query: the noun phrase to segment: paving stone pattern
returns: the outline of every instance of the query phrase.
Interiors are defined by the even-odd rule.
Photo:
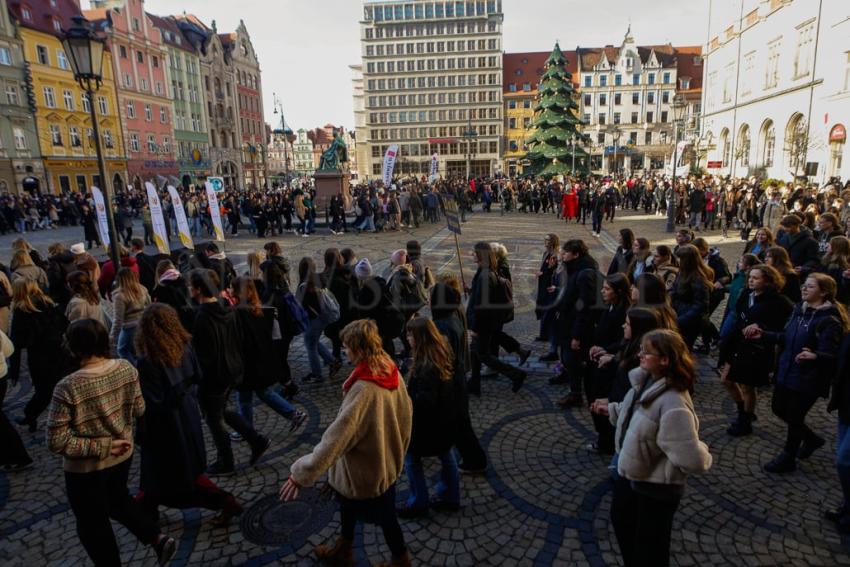
[[[611,489],[606,459],[586,452],[585,447],[595,436],[586,410],[560,411],[553,403],[565,390],[545,383],[552,374],[551,366],[536,360],[546,347],[529,341],[538,333],[533,311],[534,280],[546,232],[585,239],[604,268],[612,255],[617,229],[626,226],[655,243],[671,242],[660,217],[623,214],[596,239],[582,225],[567,225],[549,215],[512,214],[501,217],[496,211],[472,215],[459,242],[468,282],[472,274],[469,251],[476,240],[501,241],[509,248],[518,304],[516,320],[507,329],[536,350],[528,365],[531,376],[519,394],[512,394],[506,378],[484,380],[482,397],[471,401],[473,423],[492,463],[485,477],[462,477],[462,509],[456,513],[433,513],[426,519],[401,522],[416,565],[620,565],[617,546],[609,520]],[[734,411],[708,358],[699,358],[699,379],[695,398],[702,435],[714,455],[714,466],[706,475],[692,478],[675,520],[671,564],[680,566],[775,565],[848,565],[850,546],[822,519],[821,510],[838,502],[840,493],[834,469],[836,420],[820,401],[810,413],[810,425],[829,440],[826,446],[787,477],[768,476],[760,467],[780,449],[785,430],[769,409],[769,390],[760,398],[754,436],[732,440],[724,431]],[[180,539],[175,565],[312,565],[311,548],[336,536],[340,523],[333,503],[318,502],[313,491],[301,503],[283,506],[273,498],[288,475],[288,466],[316,443],[340,405],[342,379],[303,386],[296,404],[310,415],[303,429],[289,435],[288,422],[260,404],[255,410],[255,425],[275,443],[270,452],[256,467],[247,467],[248,451],[245,443],[234,443],[239,473],[219,482],[247,506],[244,517],[224,530],[211,527],[209,511],[161,509],[162,530]],[[12,566],[89,564],[77,538],[65,495],[60,459],[46,452],[43,432],[21,433],[37,463],[33,469],[17,475],[0,475],[0,564]],[[440,225],[427,225],[408,233],[280,238],[291,260],[308,253],[319,259],[325,246],[351,246],[380,269],[393,251],[411,237],[422,240],[426,261],[438,271],[457,270],[454,238]],[[357,531],[356,556],[359,565],[373,564],[389,556],[381,534],[373,525]],[[123,558],[130,565],[152,565],[154,555],[120,526],[115,526]],[[17,415],[30,393],[27,379],[6,397],[6,415]],[[262,243],[245,235],[228,242],[228,251],[239,263],[247,250],[260,248]],[[711,234],[709,239],[734,264],[743,243]],[[301,340],[294,341],[291,359],[296,377],[308,372]],[[398,484],[399,501],[408,493],[404,475]],[[137,457],[131,478],[131,491],[137,487]],[[429,477],[438,475],[437,463],[428,464]],[[55,232],[73,243],[74,234]]]

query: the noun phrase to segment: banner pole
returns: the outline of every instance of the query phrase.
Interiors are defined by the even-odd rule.
[[[463,269],[460,249],[458,240],[457,233],[453,233],[456,246],[457,256],[459,265],[460,277],[461,275],[462,288],[464,291],[464,296],[468,298],[467,288],[465,283],[465,279]]]

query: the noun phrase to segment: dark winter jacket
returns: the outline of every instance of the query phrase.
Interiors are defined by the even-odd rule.
[[[777,239],[777,243],[786,249],[789,255],[790,260],[793,266],[802,268],[801,275],[805,277],[808,273],[818,268],[820,262],[819,255],[818,243],[808,230],[801,230],[796,234],[792,235],[786,232]]]
[[[631,249],[625,250],[621,247],[618,247],[616,252],[608,268],[607,275],[611,275],[617,273],[627,274],[629,266],[631,265],[634,254]]]
[[[454,379],[444,380],[440,378],[439,371],[431,364],[423,367],[412,369],[408,384],[408,392],[411,398],[413,407],[413,422],[409,452],[417,456],[432,456],[444,454],[454,444],[458,412],[458,400],[455,392]]]
[[[77,269],[75,263],[73,254],[69,251],[65,251],[48,259],[48,264],[47,273],[50,296],[54,302],[64,308],[70,300],[72,295],[70,290],[67,285],[67,276]]]
[[[229,388],[243,382],[244,368],[242,353],[242,332],[239,318],[235,310],[218,302],[210,302],[199,305],[194,323],[192,342],[201,366],[203,378],[200,389],[200,396],[214,396],[224,394]]]
[[[56,383],[69,370],[69,361],[62,346],[63,337],[68,325],[63,309],[57,305],[50,306],[36,302],[37,312],[28,312],[17,309],[13,309],[10,338],[16,348],[10,360],[8,378],[14,382],[19,378],[22,352],[26,348],[30,379],[34,382],[42,384]]]
[[[682,282],[680,276],[676,281],[671,292],[671,304],[677,315],[677,323],[680,329],[691,328],[701,323],[708,315],[710,291],[700,278],[694,278],[688,283]]]
[[[537,278],[536,313],[538,319],[542,318],[543,314],[553,306],[557,297],[557,290],[550,292],[548,288],[554,285],[553,280],[553,276],[558,266],[558,256],[556,252],[545,252],[539,271],[542,275]]]
[[[790,319],[783,332],[764,332],[764,341],[785,345],[779,359],[775,383],[790,390],[813,396],[826,397],[835,371],[840,344],[844,334],[838,309],[829,302],[814,310],[803,302],[796,306]],[[795,362],[795,358],[805,347],[817,354],[817,359]]]
[[[566,338],[577,339],[583,342],[590,341],[597,315],[597,300],[601,286],[601,279],[597,261],[588,254],[574,259],[565,264],[566,274],[559,292],[558,308],[559,314],[558,326]]]
[[[608,352],[615,352],[623,338],[624,329],[623,328],[625,321],[627,309],[625,305],[612,305],[606,307],[601,313],[598,321],[594,330],[593,342],[593,346],[599,346],[603,348]]]
[[[259,390],[275,384],[281,377],[283,372],[282,359],[279,341],[274,341],[272,337],[276,311],[273,307],[263,308],[258,316],[253,309],[244,306],[236,308],[242,332],[242,356],[244,363],[244,380],[238,389],[243,390]]]
[[[154,287],[151,293],[151,302],[167,304],[174,308],[177,312],[181,322],[186,330],[191,332],[194,324],[195,316],[195,309],[190,298],[186,280],[181,276],[173,280],[164,280]]]
[[[839,421],[843,424],[850,425],[850,332],[844,336],[839,353],[838,360],[838,366],[833,378],[831,396],[827,409],[830,411],[838,410]]]

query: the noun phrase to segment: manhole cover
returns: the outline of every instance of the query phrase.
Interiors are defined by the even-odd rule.
[[[280,501],[277,495],[266,496],[253,505],[242,515],[241,530],[246,539],[258,545],[278,545],[289,544],[296,549],[305,543],[307,538],[323,529],[333,517],[337,507],[333,500],[321,499],[317,490],[310,488],[300,490],[298,499],[285,503]]]

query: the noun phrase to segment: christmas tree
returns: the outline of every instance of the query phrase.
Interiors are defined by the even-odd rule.
[[[545,64],[544,73],[539,83],[534,116],[531,126],[535,131],[528,137],[529,151],[526,157],[530,164],[524,172],[549,177],[571,173],[574,155],[576,171],[582,171],[585,167],[578,165],[587,159],[587,154],[580,146],[587,140],[577,129],[582,123],[576,114],[578,105],[574,97],[575,91],[572,81],[572,75],[565,70],[566,60],[557,43]]]

